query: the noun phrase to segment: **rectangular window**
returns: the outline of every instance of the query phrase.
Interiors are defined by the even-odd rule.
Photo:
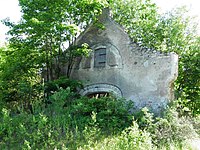
[[[105,67],[106,65],[106,49],[105,48],[102,48],[95,50],[94,59],[94,67],[98,68],[99,67]]]

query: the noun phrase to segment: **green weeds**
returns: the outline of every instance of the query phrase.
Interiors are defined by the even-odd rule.
[[[121,150],[131,150],[172,149],[193,149],[184,143],[188,139],[197,138],[199,133],[199,125],[200,121],[199,117],[191,118],[180,116],[178,114],[173,107],[166,110],[163,117],[155,117],[147,108],[143,108],[139,113],[131,114],[129,110],[132,106],[131,102],[122,99],[118,99],[111,97],[104,97],[97,99],[93,98],[91,99],[84,97],[74,99],[74,93],[68,88],[65,89],[61,88],[59,90],[49,97],[51,103],[46,108],[41,101],[33,102],[33,113],[28,112],[23,109],[17,113],[5,107],[2,107],[0,118],[0,149],[50,149],[73,149],[86,149]]]

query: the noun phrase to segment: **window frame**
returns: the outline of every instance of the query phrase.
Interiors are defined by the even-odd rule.
[[[97,48],[99,49],[95,49],[94,52],[94,68],[105,68],[106,66],[107,53],[106,48]]]

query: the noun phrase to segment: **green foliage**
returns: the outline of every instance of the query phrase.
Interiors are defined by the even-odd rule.
[[[22,148],[27,149],[33,149],[31,148],[36,149],[41,147],[48,148],[50,147],[54,144],[52,140],[54,138],[56,138],[56,133],[52,134],[51,127],[49,126],[47,117],[43,114],[34,115],[23,113],[16,116],[11,116],[11,115],[8,110],[4,109],[2,111],[2,117],[0,126],[1,130],[0,137],[1,135],[0,145],[1,149],[14,149],[12,148],[18,149]]]
[[[74,119],[79,121],[79,124],[85,124],[85,122],[90,122],[91,118],[91,114],[95,113],[96,115],[96,122],[101,129],[115,131],[120,130],[130,125],[132,118],[130,114],[129,115],[129,110],[132,106],[131,102],[128,102],[123,99],[118,99],[110,97],[106,97],[98,98],[99,99],[93,98],[89,99],[85,97],[81,97],[83,98],[78,99],[72,103],[71,108],[71,112],[72,116]]]
[[[120,0],[116,1],[112,1],[111,3],[111,7],[113,12],[113,16],[114,20],[123,26],[128,34],[132,38],[134,42],[138,43],[142,46],[148,46],[146,47],[151,48],[156,45],[154,43],[159,41],[155,40],[156,37],[155,32],[159,18],[156,5],[150,0],[133,0],[135,1],[129,0]]]
[[[24,104],[24,107],[28,107],[35,99],[37,99],[41,98],[42,94],[42,89],[41,78],[39,74],[38,73],[39,69],[37,65],[35,63],[29,62],[31,61],[37,57],[37,55],[29,55],[31,54],[24,51],[21,51],[15,50],[7,46],[8,47],[4,47],[0,48],[0,57],[2,61],[1,60],[0,67],[0,91],[1,89],[0,97],[0,101],[5,102],[14,102]]]
[[[195,129],[191,119],[186,117],[179,117],[178,112],[177,112],[175,107],[172,107],[167,109],[164,113],[163,117],[155,117],[154,114],[150,113],[147,108],[143,108],[140,112],[136,114],[136,119],[140,128],[150,133],[150,135],[152,139],[153,144],[159,148],[164,147],[170,147],[172,143],[176,144],[177,142],[180,147],[182,147],[181,143],[182,143],[188,139],[193,139],[198,137],[197,132],[199,131]]]
[[[123,99],[118,99],[111,97],[93,98],[90,99],[86,97],[77,98],[76,94],[71,92],[69,88],[65,89],[61,89],[54,93],[50,98],[50,99],[52,103],[49,108],[51,109],[50,113],[54,112],[55,107],[59,107],[55,109],[58,110],[58,108],[62,109],[64,109],[60,111],[66,112],[70,114],[70,118],[76,121],[72,121],[71,124],[73,126],[77,126],[78,123],[80,129],[84,129],[87,124],[93,122],[94,118],[92,121],[91,115],[95,115],[95,122],[98,126],[100,128],[108,132],[118,132],[118,130],[121,130],[130,125],[132,118],[130,112],[129,114],[129,109],[133,106],[131,102],[126,101]]]
[[[184,117],[179,118],[177,112],[173,109],[169,109],[162,118],[156,118],[145,108],[133,119],[132,115],[128,114],[127,105],[124,101],[111,98],[91,99],[85,97],[72,101],[68,98],[74,93],[71,93],[69,88],[65,89],[60,89],[51,96],[52,104],[46,108],[40,103],[33,103],[33,114],[22,111],[18,114],[13,114],[9,109],[3,108],[0,115],[0,149],[49,149],[109,149],[168,149],[172,148],[177,149],[184,149],[188,147],[183,144],[185,139],[191,139],[197,136],[195,130],[199,133],[199,117],[194,120],[187,120],[189,119]],[[68,101],[70,101],[66,107],[62,106]],[[192,121],[194,122],[194,128],[191,122]]]
[[[62,67],[62,63],[69,63],[68,70],[68,77],[75,57],[87,55],[90,50],[86,44],[81,47],[74,46],[74,41],[77,35],[100,13],[102,8],[108,6],[107,0],[57,0],[53,1],[47,0],[38,0],[34,1],[24,0],[19,0],[23,15],[22,20],[16,25],[5,19],[5,24],[11,27],[9,34],[12,36],[10,40],[10,45],[4,48],[0,48],[0,110],[2,110],[0,116],[0,149],[163,149],[185,149],[183,142],[185,139],[197,137],[196,131],[200,136],[199,128],[200,120],[198,115],[200,112],[200,104],[199,97],[200,93],[199,50],[199,39],[195,33],[196,26],[190,22],[190,18],[184,16],[184,10],[175,10],[162,16],[157,13],[156,5],[149,0],[127,0],[109,1],[109,5],[113,12],[113,16],[116,21],[123,26],[132,39],[141,46],[168,52],[174,51],[179,54],[179,76],[176,83],[176,94],[178,98],[175,108],[168,109],[162,118],[156,117],[145,108],[135,115],[135,119],[132,120],[133,116],[129,113],[129,109],[133,105],[127,101],[110,97],[105,97],[98,99],[93,98],[79,97],[75,92],[77,87],[82,87],[79,82],[70,80],[66,78],[58,78],[61,76],[60,67]],[[46,69],[46,78],[48,82],[44,85],[41,81],[41,67]],[[49,105],[44,105],[44,98],[46,93],[50,93],[47,99],[52,103]],[[197,115],[195,119],[182,116],[186,114],[190,114]],[[8,106],[4,103],[9,101],[13,101]],[[65,47],[66,43],[72,46],[69,48]],[[59,80],[50,81],[57,78]],[[53,76],[54,72],[56,77]],[[179,114],[175,111],[178,110]]]
[[[200,113],[200,67],[199,69],[200,63],[199,59],[200,57],[199,47],[200,43],[200,38],[198,38],[195,42],[194,44],[190,45],[189,50],[185,53],[184,53],[180,59],[179,66],[179,76],[176,83],[177,92],[178,98],[179,96],[178,103],[179,107],[178,108],[181,114],[185,115],[186,114],[191,114],[195,115]]]
[[[82,86],[81,82],[76,80],[72,80],[68,78],[63,76],[64,77],[61,77],[58,79],[45,83],[45,92],[48,93],[52,93],[57,91],[61,88],[66,89],[70,87],[71,91],[73,92],[77,92],[78,87],[79,88],[82,88]]]
[[[49,81],[58,78],[62,75],[61,71],[62,65],[68,63],[67,70],[67,76],[69,77],[75,58],[83,55],[87,55],[90,50],[86,45],[78,47],[73,44],[78,34],[84,30],[89,23],[94,20],[97,15],[101,13],[101,9],[108,6],[111,8],[115,21],[122,25],[133,40],[141,46],[147,48],[155,49],[164,52],[176,52],[179,56],[179,76],[176,82],[176,89],[177,97],[181,99],[179,103],[180,109],[184,108],[194,115],[199,113],[200,85],[199,78],[199,40],[196,31],[196,24],[192,22],[192,18],[187,16],[187,10],[184,8],[175,9],[165,14],[159,15],[156,5],[150,0],[120,0],[116,1],[96,0],[88,1],[90,0],[72,0],[66,1],[62,0],[50,1],[35,1],[21,0],[19,1],[23,14],[22,20],[16,25],[7,20],[4,21],[6,25],[11,27],[9,33],[11,36],[10,45],[13,49],[6,50],[7,52],[1,55],[6,58],[6,62],[3,57],[1,58],[4,63],[2,70],[6,71],[3,76],[15,79],[10,87],[17,84],[16,81],[20,81],[25,79],[19,79],[15,77],[24,74],[28,79],[39,72],[38,68],[45,68],[46,81]],[[6,82],[2,81],[2,85],[9,85]],[[14,72],[14,78],[11,72]],[[15,59],[12,61],[13,55]]]
[[[113,16],[114,20],[124,27],[127,32],[132,39],[141,46],[145,48],[149,48],[163,52],[176,52],[179,56],[179,75],[176,84],[175,89],[176,87],[177,98],[181,99],[179,104],[180,106],[180,110],[185,107],[193,115],[199,114],[200,91],[199,72],[199,59],[200,55],[199,48],[199,37],[197,34],[197,23],[194,22],[192,17],[188,16],[187,11],[185,7],[175,9],[165,14],[159,15],[156,5],[150,0],[120,0],[116,1],[112,1],[110,4],[113,12]],[[187,115],[187,112],[183,113]]]
[[[36,64],[41,67],[46,67],[46,79],[47,81],[55,79],[55,74],[57,78],[61,76],[61,70],[63,58],[65,58],[63,63],[68,63],[67,71],[67,75],[69,78],[71,69],[74,59],[78,55],[83,55],[88,53],[88,50],[84,44],[81,48],[74,48],[75,39],[77,36],[95,17],[107,3],[105,0],[96,1],[80,0],[53,0],[55,1],[47,0],[38,0],[34,1],[24,0],[19,0],[19,4],[23,13],[21,21],[17,24],[13,24],[8,20],[4,20],[4,24],[12,28],[8,33],[12,36],[9,40],[10,46],[16,50],[23,51],[27,53],[30,58],[34,54],[38,55],[34,61],[29,61],[31,65]],[[70,45],[72,48],[68,48]],[[21,63],[21,61],[18,62]]]
[[[33,103],[33,112],[32,114],[24,112],[23,110],[18,114],[10,113],[10,110],[3,108],[0,121],[0,149],[11,149],[13,148],[18,149],[22,148],[29,149],[35,149],[39,148],[48,149],[66,147],[74,149],[82,145],[89,144],[89,140],[95,141],[99,140],[105,136],[104,134],[115,134],[127,127],[131,124],[131,115],[128,114],[127,105],[124,101],[111,98],[93,99],[89,99],[84,97],[79,99],[75,100],[70,99],[72,94],[69,88],[65,89],[61,89],[54,93],[51,97],[52,104],[45,108],[42,103]]]
[[[193,139],[196,137],[198,137],[192,123],[191,124],[190,120],[185,117],[183,117],[179,118],[177,113],[171,110],[169,110],[173,112],[168,112],[165,117],[166,118],[157,118],[157,121],[155,125],[156,126],[156,130],[154,130],[155,141],[157,144],[159,140],[160,144],[161,145],[170,145],[170,143],[180,143],[188,139]]]
[[[141,129],[145,129],[153,125],[154,121],[155,121],[154,114],[149,112],[148,108],[146,107],[145,107],[141,109],[141,111],[136,112],[135,115],[135,119],[137,120],[138,124],[139,125]]]
[[[95,143],[95,144],[91,142],[89,144],[79,148],[80,149],[91,149],[98,150],[96,149],[114,150],[136,150],[141,149],[139,150],[144,150],[148,149],[149,150],[153,149],[153,146],[151,142],[151,139],[148,132],[140,130],[137,123],[134,120],[132,124],[132,125],[124,130],[120,135],[106,138],[99,142],[100,143]]]

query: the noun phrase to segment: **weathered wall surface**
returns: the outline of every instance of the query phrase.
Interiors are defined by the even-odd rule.
[[[152,52],[152,50],[144,49],[140,48],[137,44],[132,43],[128,35],[124,32],[122,28],[109,18],[109,16],[103,13],[98,20],[104,25],[105,29],[99,29],[96,25],[92,25],[77,39],[77,44],[88,43],[93,50],[88,58],[82,58],[80,63],[76,64],[72,72],[72,78],[81,80],[84,82],[85,88],[79,93],[86,95],[89,91],[90,93],[99,91],[112,92],[117,96],[121,96],[127,99],[133,100],[136,108],[141,108],[147,106],[151,108],[154,112],[160,112],[173,97],[173,93],[172,82],[176,79],[178,70],[178,56],[173,53],[165,54],[161,54],[157,52]],[[106,49],[106,61],[104,67],[94,67],[95,55],[94,55],[96,49]]]

